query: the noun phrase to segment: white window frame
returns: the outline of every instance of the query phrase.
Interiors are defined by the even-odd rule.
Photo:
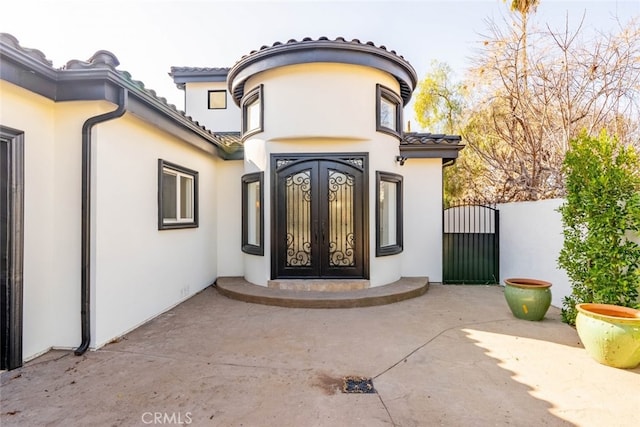
[[[198,172],[166,161],[162,159],[158,159],[158,229],[194,228],[198,226]],[[176,218],[167,218],[164,211],[164,184],[164,174],[169,174],[176,177],[175,200],[175,206]],[[182,196],[181,191],[181,179],[185,178],[191,181],[191,188],[190,202],[187,211],[191,210],[191,215],[187,216],[181,209],[181,202]]]

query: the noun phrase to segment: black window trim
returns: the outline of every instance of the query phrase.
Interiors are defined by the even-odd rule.
[[[241,102],[242,110],[242,138],[244,139],[256,134],[264,131],[264,106],[263,85],[261,84],[250,91],[246,93]],[[260,103],[260,124],[257,128],[248,130],[247,128],[248,124],[247,119],[247,107],[258,99]]]
[[[403,176],[398,174],[380,171],[376,171],[376,257],[400,254],[403,250]],[[381,245],[380,224],[380,187],[381,181],[390,182],[397,184],[396,197],[396,244],[382,247]]]
[[[401,138],[402,120],[402,100],[393,90],[380,84],[376,84],[376,131],[389,134],[398,138],[399,139]],[[383,98],[396,105],[396,129],[392,129],[382,125],[380,121],[381,115],[381,102]]]
[[[193,228],[199,227],[199,173],[196,171],[158,158],[158,230]],[[192,176],[194,181],[193,196],[193,221],[188,222],[166,223],[164,222],[163,213],[163,172],[165,168],[173,170],[180,173]]]
[[[264,172],[256,172],[243,175],[242,178],[242,252],[253,255],[264,256]],[[248,244],[248,224],[247,220],[249,207],[247,202],[248,188],[248,184],[253,183],[258,182],[260,187],[259,196],[260,209],[259,216],[260,230],[258,238],[259,238],[259,245]]]
[[[207,99],[208,109],[211,110],[220,110],[227,109],[227,91],[224,89],[217,89],[213,90],[208,90],[207,93]],[[218,93],[223,92],[224,94],[224,106],[222,107],[212,107],[211,104],[211,93],[215,93],[213,92]]]

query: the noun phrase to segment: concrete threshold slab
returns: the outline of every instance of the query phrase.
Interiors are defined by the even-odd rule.
[[[362,279],[287,279],[283,280],[268,280],[268,288],[285,290],[302,291],[340,292],[355,291],[365,289],[370,287],[370,281]]]
[[[420,296],[426,292],[429,286],[429,281],[427,277],[404,277],[397,281],[387,285],[356,290],[346,291],[312,291],[279,289],[256,285],[247,281],[242,277],[219,277],[216,282],[216,287],[219,293],[229,298],[252,303],[293,308],[348,308],[384,305]]]

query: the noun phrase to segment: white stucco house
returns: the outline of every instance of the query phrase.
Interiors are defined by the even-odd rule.
[[[358,281],[364,287],[378,287],[405,277],[425,276],[434,282],[442,281],[442,166],[455,159],[461,147],[459,136],[404,132],[403,110],[418,82],[415,70],[402,56],[381,46],[354,40],[307,39],[274,44],[246,55],[230,68],[173,67],[169,75],[184,92],[186,115],[118,68],[118,60],[111,52],[99,51],[87,61],[73,60],[56,69],[40,51],[22,47],[14,37],[4,33],[0,37],[0,154],[2,226],[2,369],[12,369],[52,348],[75,349],[77,354],[100,347],[181,302],[225,276],[244,277],[249,283],[265,287],[277,280],[301,279]]]

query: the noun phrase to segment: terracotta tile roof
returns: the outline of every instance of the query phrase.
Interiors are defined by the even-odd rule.
[[[39,71],[45,73],[52,83],[73,81],[84,76],[88,76],[87,72],[95,71],[95,78],[108,79],[112,76],[116,76],[114,80],[119,84],[136,94],[141,100],[154,108],[160,113],[190,129],[213,144],[218,146],[226,151],[234,145],[235,141],[230,142],[228,137],[220,139],[215,134],[183,111],[178,109],[175,105],[169,103],[167,99],[158,95],[155,90],[147,88],[142,81],[133,79],[129,72],[116,69],[121,64],[114,54],[106,50],[99,50],[90,58],[86,61],[74,59],[67,62],[63,67],[56,69],[40,50],[22,47],[15,37],[6,33],[0,33],[0,47],[4,54],[11,55],[11,50],[20,57],[30,59],[36,63],[27,61],[26,66],[31,68],[37,67]],[[49,95],[55,99],[58,95],[53,91]]]
[[[170,76],[174,73],[217,73],[228,72],[229,68],[227,67],[194,67],[176,66],[172,66]]]
[[[24,47],[20,45],[19,41],[13,35],[6,33],[0,32],[0,42],[11,46],[26,56],[27,56],[38,62],[43,64],[53,69],[52,61],[48,60],[43,52],[37,49],[33,49]]]
[[[243,143],[240,132],[214,132],[215,136],[217,137],[220,142],[228,146],[238,145],[242,145]]]
[[[445,164],[454,161],[458,156],[459,151],[465,147],[461,142],[461,136],[454,135],[410,132],[402,135],[400,143],[400,154],[399,158],[401,166],[405,162],[407,158],[441,158]]]
[[[168,75],[173,78],[174,82],[179,89],[184,89],[185,83],[192,82],[210,82],[214,81],[219,82],[225,82],[230,68],[218,67],[182,67],[172,66]]]
[[[461,141],[461,136],[457,135],[435,134],[427,133],[408,132],[410,133],[404,133],[400,145],[410,145],[414,146],[425,145],[436,145],[441,144],[458,145]]]
[[[238,62],[246,57],[267,49],[285,45],[311,43],[322,41],[336,42],[354,45],[369,46],[384,50],[394,55],[403,60],[408,62],[403,56],[398,54],[395,50],[389,50],[383,45],[377,45],[371,41],[362,42],[358,39],[347,40],[343,37],[338,37],[332,40],[327,37],[323,36],[316,39],[310,37],[306,37],[299,41],[295,39],[290,39],[285,43],[277,41],[271,45],[262,45],[259,49],[251,51],[249,54],[243,56]]]

